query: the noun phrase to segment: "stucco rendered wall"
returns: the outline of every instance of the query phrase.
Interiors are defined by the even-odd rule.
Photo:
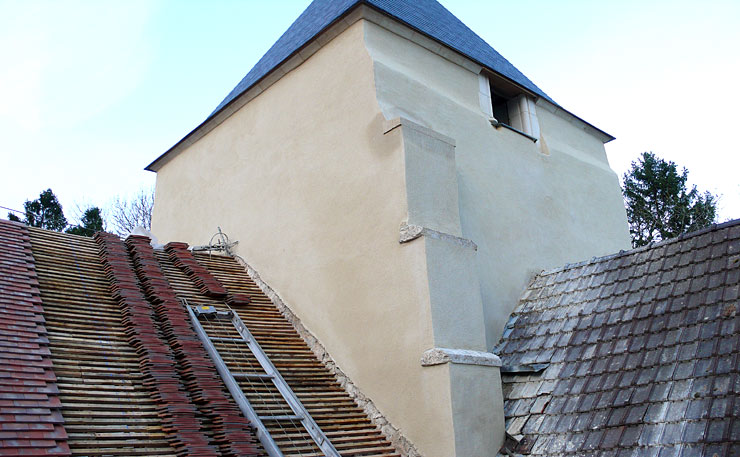
[[[463,236],[479,245],[476,259],[485,316],[488,349],[496,344],[510,313],[531,277],[540,270],[615,252],[630,247],[626,216],[616,175],[609,167],[602,141],[576,123],[571,122],[555,113],[555,108],[547,102],[538,102],[537,111],[541,134],[538,144],[511,130],[492,127],[480,105],[478,76],[473,65],[460,65],[381,26],[371,23],[365,29],[366,45],[373,59],[378,101],[386,118],[404,117],[455,140],[460,218]]]
[[[390,422],[426,456],[451,456],[455,455],[449,371],[443,366],[428,368],[420,366],[421,353],[434,346],[424,242],[399,244],[399,226],[408,216],[402,137],[399,132],[384,133],[385,121],[375,96],[373,64],[364,45],[364,22],[360,20],[188,148],[176,155],[158,171],[152,230],[162,240],[181,240],[204,245],[219,226],[239,243],[236,250],[284,300],[333,357],[335,361]]]
[[[427,457],[485,457],[497,454],[503,438],[503,414],[498,367],[453,362],[421,367],[420,356],[434,347],[480,351],[494,346],[516,301],[532,275],[540,270],[629,247],[627,225],[616,176],[609,168],[601,140],[539,101],[536,110],[542,135],[538,143],[507,129],[494,129],[480,107],[478,66],[433,43],[426,49],[414,33],[370,11],[371,21],[360,20],[331,40],[319,38],[316,52],[256,96],[204,136],[171,157],[158,169],[153,231],[162,241],[181,240],[203,245],[219,226],[239,243],[237,251],[281,297],[360,390],[371,399],[386,418]],[[403,241],[402,228],[410,224],[436,234]],[[408,119],[407,125],[388,129],[389,119]]]

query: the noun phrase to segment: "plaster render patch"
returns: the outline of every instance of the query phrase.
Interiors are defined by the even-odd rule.
[[[502,363],[500,358],[495,354],[488,352],[461,349],[439,348],[433,348],[424,352],[421,358],[421,366],[431,366],[450,363],[497,367],[501,367]]]
[[[276,306],[283,315],[291,324],[321,363],[336,377],[339,384],[368,416],[372,424],[379,428],[385,437],[402,457],[422,457],[422,455],[410,441],[402,435],[400,431],[388,421],[369,398],[365,396],[344,372],[339,368],[334,360],[315,336],[303,326],[300,319],[295,315],[276,292],[260,278],[258,272],[254,269],[240,256],[234,255],[235,260],[243,266],[250,277],[261,290]]]
[[[458,245],[470,248],[477,252],[478,247],[472,240],[448,234],[420,226],[403,222],[400,227],[400,232],[399,243],[403,244],[414,240],[422,236],[427,236],[436,239],[450,241]]]

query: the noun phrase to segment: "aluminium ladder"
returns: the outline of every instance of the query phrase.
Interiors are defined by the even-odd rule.
[[[206,350],[212,359],[228,390],[247,419],[254,425],[257,437],[270,457],[283,457],[283,454],[262,421],[299,420],[325,457],[342,457],[282,377],[271,361],[236,312],[232,310],[220,311],[213,306],[190,306],[185,299],[181,299],[186,307],[196,332],[203,343]],[[270,379],[292,411],[293,415],[258,415],[236,380],[237,377],[251,379]],[[255,357],[265,373],[232,373],[224,361],[214,343],[219,341],[245,344]],[[200,321],[201,316],[217,319],[228,319],[239,334],[241,338],[209,337]]]

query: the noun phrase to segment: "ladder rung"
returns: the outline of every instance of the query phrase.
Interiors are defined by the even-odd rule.
[[[228,342],[245,342],[245,340],[241,338],[218,337],[211,337],[209,338],[213,341]]]
[[[274,421],[295,420],[299,420],[299,421],[303,419],[303,417],[298,415],[276,415],[274,416],[259,416],[260,420],[267,421]]]
[[[241,373],[235,372],[237,373],[232,373],[233,378],[253,378],[266,379],[270,379],[274,378],[274,376],[266,373]]]

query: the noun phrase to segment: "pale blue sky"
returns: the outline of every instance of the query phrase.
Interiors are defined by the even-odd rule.
[[[107,206],[115,195],[133,195],[141,186],[153,185],[154,175],[142,169],[202,121],[310,2],[306,0],[256,1],[224,1],[0,0],[0,162],[2,166],[0,205],[22,209],[22,203],[50,186],[60,198],[68,216],[74,216],[74,204]],[[611,165],[620,176],[641,152],[649,150],[689,168],[691,182],[720,195],[720,220],[740,217],[740,149],[736,137],[740,99],[736,86],[740,79],[740,1],[553,1],[443,0],[443,4],[565,108],[618,138],[606,146]]]

